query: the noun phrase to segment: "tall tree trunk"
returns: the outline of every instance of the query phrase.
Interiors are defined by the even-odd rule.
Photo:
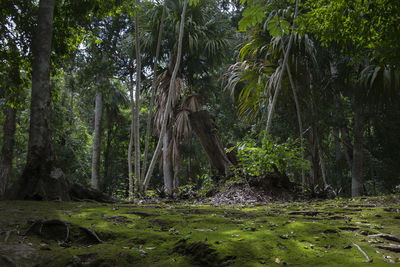
[[[206,110],[201,110],[203,111],[194,112],[189,115],[189,118],[191,127],[199,138],[202,146],[205,151],[209,161],[211,168],[212,174],[217,177],[224,176],[229,173],[229,169],[232,164],[228,158],[222,145],[216,133],[216,127],[214,119],[211,116]]]
[[[290,67],[287,61],[286,62],[286,67],[291,87],[294,100],[296,109],[296,113],[297,117],[299,130],[300,144],[301,151],[304,151],[303,150],[303,127],[302,122],[300,105],[298,99],[296,85],[293,79],[291,72]],[[284,46],[283,39],[283,35],[279,17],[278,15],[278,21],[279,29],[281,40],[280,44],[283,54],[286,54],[286,50]],[[303,189],[304,189],[305,183],[305,172],[304,165],[302,165],[302,170],[301,174],[302,180],[301,179]],[[302,152],[302,157],[304,157],[304,153]]]
[[[134,129],[134,133],[135,155],[135,183],[136,191],[139,191],[141,187],[140,164],[140,132],[139,118],[140,108],[140,102],[141,80],[141,56],[140,43],[139,20],[139,10],[137,8],[135,18],[135,39],[136,61],[136,77],[135,100],[135,111],[134,122],[135,120]],[[136,0],[137,7],[141,1]]]
[[[102,92],[97,92],[95,100],[95,113],[94,126],[93,143],[92,164],[91,187],[94,189],[99,190],[100,188],[99,179],[100,181],[100,167],[101,145],[101,137],[102,139],[101,127],[103,111],[103,105]]]
[[[113,179],[110,176],[110,171],[111,161],[110,156],[111,148],[113,137],[113,124],[111,115],[107,111],[107,129],[107,139],[105,148],[104,153],[104,163],[103,180],[105,185],[108,185],[112,182],[108,179]]]
[[[284,55],[284,57],[282,65],[282,69],[280,73],[272,102],[270,106],[267,118],[266,131],[266,135],[268,135],[269,134],[272,117],[277,100],[281,87],[283,75],[285,71],[289,57],[289,53],[293,42],[295,26],[296,26],[296,20],[298,15],[299,1],[300,0],[296,0],[296,4],[294,18],[292,29],[289,39],[289,41],[286,52]]]
[[[362,100],[359,96],[359,92],[361,89],[356,88],[356,92],[354,115],[354,126],[353,130],[354,140],[353,150],[352,173],[352,196],[354,197],[359,196],[363,194],[363,176],[362,178],[363,172],[363,130],[364,126],[363,109]]]
[[[163,140],[163,149],[162,154],[163,168],[164,188],[165,192],[169,195],[172,193],[173,183],[171,169],[171,159],[169,151],[168,151],[170,132],[171,131],[167,130],[164,135]]]
[[[52,35],[53,16],[55,4],[55,0],[40,0],[39,5],[38,20],[37,29],[33,45],[32,87],[31,100],[30,125],[28,147],[27,162],[23,172],[18,182],[13,189],[10,196],[11,198],[26,199],[49,200],[54,199],[69,200],[68,187],[68,183],[60,170],[55,168],[54,163],[54,156],[51,143],[50,116],[50,60]]]
[[[161,43],[164,26],[164,19],[165,17],[167,0],[164,1],[162,14],[160,24],[157,43],[155,60],[153,67],[153,71],[152,90],[150,102],[149,111],[146,124],[146,130],[145,141],[144,156],[142,165],[141,176],[141,181],[143,182],[145,178],[146,171],[147,165],[147,161],[149,146],[149,140],[151,133],[151,123],[153,115],[153,110],[155,101],[156,91],[157,72]]]
[[[130,95],[130,99],[131,117],[130,132],[130,136],[128,148],[128,161],[129,187],[128,192],[129,190],[129,197],[131,198],[133,197],[134,189],[134,174],[132,166],[132,152],[134,140],[134,116],[135,110],[134,106],[133,87],[133,75],[131,71],[130,76],[129,85]]]
[[[0,200],[3,199],[6,190],[8,185],[10,174],[11,176],[12,169],[13,153],[15,140],[16,122],[16,109],[7,105],[6,104],[5,111],[5,120],[3,130],[3,144],[1,152],[0,171]]]
[[[179,32],[178,43],[178,48],[176,61],[170,82],[168,96],[165,110],[163,116],[163,120],[160,133],[160,137],[158,142],[146,175],[144,182],[144,190],[146,190],[156,163],[158,157],[161,151],[162,142],[166,129],[168,119],[168,115],[171,110],[171,105],[172,97],[174,93],[175,83],[176,78],[179,68],[181,60],[182,54],[183,37],[184,31],[184,23],[186,12],[187,4],[187,0],[184,0],[184,4],[181,16],[180,28]]]
[[[319,176],[319,156],[318,149],[317,136],[315,126],[312,126],[312,128],[310,132],[311,158],[310,180],[310,184],[312,192],[314,192],[314,187],[318,184]]]
[[[352,145],[351,142],[348,131],[349,131],[347,127],[346,128],[345,126],[341,128],[341,134],[342,138],[341,138],[344,150],[344,152],[347,164],[348,164],[349,169],[352,169],[353,163],[353,150],[354,150]]]

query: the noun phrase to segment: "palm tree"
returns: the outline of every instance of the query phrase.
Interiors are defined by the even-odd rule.
[[[184,41],[182,45],[182,64],[178,71],[174,91],[171,100],[172,106],[172,110],[167,116],[170,129],[164,137],[163,148],[163,163],[164,177],[167,184],[167,192],[172,186],[172,184],[177,184],[177,175],[179,159],[179,144],[182,140],[182,137],[186,136],[190,130],[189,113],[197,111],[200,107],[197,101],[197,94],[192,91],[193,83],[205,77],[215,70],[219,63],[223,60],[224,56],[222,52],[227,50],[229,46],[228,30],[227,29],[228,25],[226,17],[216,15],[219,12],[214,1],[205,0],[196,5],[191,5],[187,11],[187,18],[185,21],[185,33],[182,37]],[[157,110],[155,114],[155,125],[160,133],[160,126],[166,109],[167,101],[167,89],[172,79],[172,69],[173,63],[176,57],[176,53],[170,51],[176,51],[176,24],[181,23],[174,14],[178,14],[182,11],[181,1],[168,1],[168,11],[165,26],[166,40],[163,48],[165,52],[160,54],[168,55],[167,64],[168,68],[159,75],[157,85],[158,90],[157,105]],[[167,177],[172,177],[172,173],[169,166],[174,167],[174,179]]]

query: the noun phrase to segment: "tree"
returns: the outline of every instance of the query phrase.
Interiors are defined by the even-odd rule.
[[[166,107],[164,112],[163,119],[160,132],[160,136],[148,170],[145,179],[143,183],[145,191],[153,171],[157,159],[161,151],[161,146],[165,134],[167,129],[166,128],[168,120],[168,116],[171,109],[171,102],[173,97],[175,86],[175,82],[180,65],[181,58],[182,52],[183,39],[184,29],[184,24],[186,12],[187,4],[187,0],[184,0],[184,4],[181,16],[181,20],[179,30],[178,45],[177,52],[176,61],[171,77],[169,88],[168,97],[166,103]],[[166,192],[169,193],[171,192]]]
[[[51,137],[51,130],[49,122],[50,118],[50,60],[53,24],[53,16],[55,4],[55,0],[41,0],[39,3],[39,8],[37,29],[33,45],[33,54],[34,58],[33,63],[30,124],[27,163],[15,189],[14,197],[20,199],[57,199],[68,200],[67,183],[60,170],[54,166],[54,155],[52,150]]]

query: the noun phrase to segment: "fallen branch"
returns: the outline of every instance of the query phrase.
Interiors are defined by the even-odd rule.
[[[357,247],[357,248],[363,255],[366,259],[367,260],[363,262],[367,262],[369,263],[373,261],[360,247],[360,246],[354,243],[352,244]]]
[[[369,235],[369,237],[379,237],[383,238],[387,240],[394,241],[400,243],[400,237],[393,235],[389,234],[385,234],[381,233],[382,234]]]
[[[388,250],[394,252],[400,252],[400,245],[374,245],[376,246],[372,246],[376,248]]]
[[[103,242],[98,236],[95,231],[89,228],[82,227],[78,227],[82,230],[97,243],[103,243]]]
[[[10,237],[12,233],[16,232],[18,231],[14,229],[14,230],[5,231],[0,233],[0,234],[4,234],[5,235],[4,242],[7,242]]]

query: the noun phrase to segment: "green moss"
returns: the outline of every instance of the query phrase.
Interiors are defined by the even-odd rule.
[[[16,229],[20,234],[13,233],[7,243],[0,243],[0,254],[7,255],[19,264],[32,264],[32,260],[42,266],[64,266],[75,259],[94,257],[93,265],[104,263],[114,266],[179,266],[210,265],[213,260],[221,265],[238,266],[263,266],[278,265],[274,262],[279,259],[280,265],[286,263],[295,266],[363,266],[365,258],[352,243],[358,244],[374,261],[370,265],[380,266],[387,261],[382,255],[398,258],[399,254],[376,249],[372,246],[377,240],[366,235],[377,233],[388,233],[400,235],[399,220],[399,198],[383,197],[363,199],[346,199],[304,203],[300,202],[268,204],[267,206],[228,207],[194,206],[181,204],[171,205],[139,205],[117,204],[111,205],[88,203],[24,202],[19,201],[7,202],[0,202],[0,232]],[[93,229],[105,243],[93,245],[74,243],[65,244],[35,236],[22,236],[33,220],[46,218],[63,220],[75,225]],[[191,247],[194,251],[203,249],[216,256],[204,262],[191,252]],[[187,244],[194,244],[183,253],[173,249],[180,240],[186,240]],[[25,258],[19,255],[18,247],[27,250],[29,257]]]

